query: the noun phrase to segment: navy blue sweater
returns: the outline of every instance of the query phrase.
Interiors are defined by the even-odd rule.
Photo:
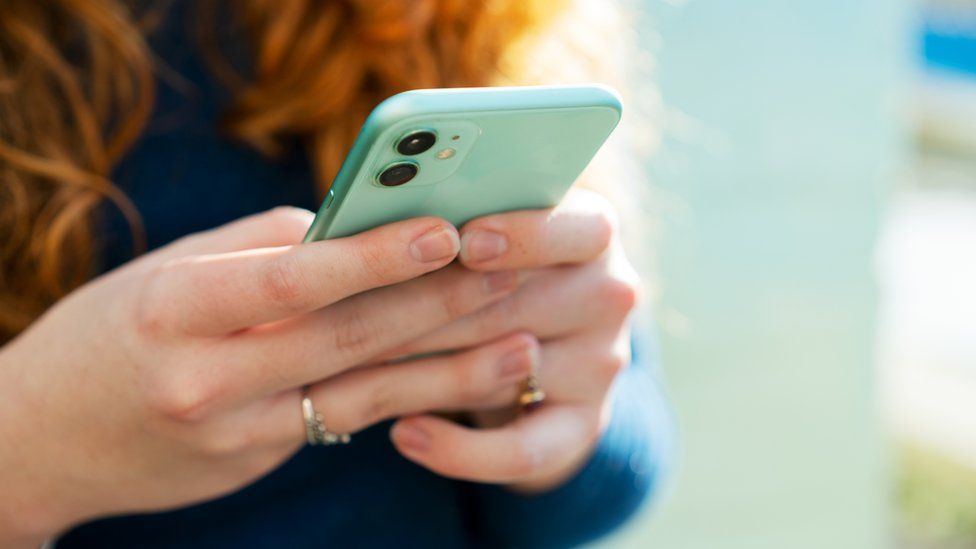
[[[57,548],[104,547],[549,547],[573,546],[608,532],[632,514],[657,486],[669,442],[669,418],[651,368],[657,359],[646,344],[615,386],[615,401],[612,423],[586,467],[571,482],[549,493],[533,496],[516,495],[499,487],[447,480],[411,463],[397,453],[388,439],[388,422],[358,433],[350,446],[305,448],[270,474],[238,492],[216,500],[169,512],[109,518],[78,526],[57,540]],[[316,187],[307,158],[298,146],[278,160],[269,160],[243,145],[220,136],[214,123],[229,98],[206,69],[184,20],[189,2],[179,1],[170,9],[169,20],[151,39],[160,60],[183,79],[160,78],[157,107],[148,131],[115,171],[115,180],[137,205],[145,223],[150,249],[185,235],[217,226],[242,216],[286,204],[317,210]],[[130,239],[121,215],[106,209],[100,233],[106,270],[129,259]]]

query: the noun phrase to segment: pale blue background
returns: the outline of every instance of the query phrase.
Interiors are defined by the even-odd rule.
[[[904,86],[914,46],[907,0],[696,0],[681,2],[645,1],[650,20],[641,25],[643,42],[655,48],[657,83],[665,100],[664,141],[650,164],[661,228],[657,243],[659,302],[657,308],[663,331],[664,363],[678,419],[682,446],[679,475],[661,507],[638,521],[606,546],[681,548],[869,549],[889,546],[887,466],[876,407],[873,356],[876,296],[872,252],[885,199],[904,170],[905,135]]]

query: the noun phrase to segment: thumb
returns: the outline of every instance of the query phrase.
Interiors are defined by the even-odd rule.
[[[300,242],[314,220],[314,214],[306,209],[287,206],[281,206],[259,213],[247,216],[215,228],[180,238],[159,251],[158,255],[162,261],[188,255],[199,255],[239,251],[248,249],[283,246]]]

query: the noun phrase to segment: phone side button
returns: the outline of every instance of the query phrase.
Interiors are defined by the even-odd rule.
[[[327,209],[331,207],[334,198],[334,194],[332,190],[330,189],[324,199],[323,203],[323,207]]]

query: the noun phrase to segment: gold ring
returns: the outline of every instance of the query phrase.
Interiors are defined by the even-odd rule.
[[[309,445],[322,445],[349,444],[351,437],[348,433],[340,434],[329,431],[324,424],[321,413],[316,412],[306,390],[302,400],[302,410],[307,440]]]
[[[522,391],[519,396],[518,402],[521,408],[525,411],[531,411],[538,408],[544,401],[546,397],[546,393],[542,389],[536,376],[531,374],[525,381]]]

